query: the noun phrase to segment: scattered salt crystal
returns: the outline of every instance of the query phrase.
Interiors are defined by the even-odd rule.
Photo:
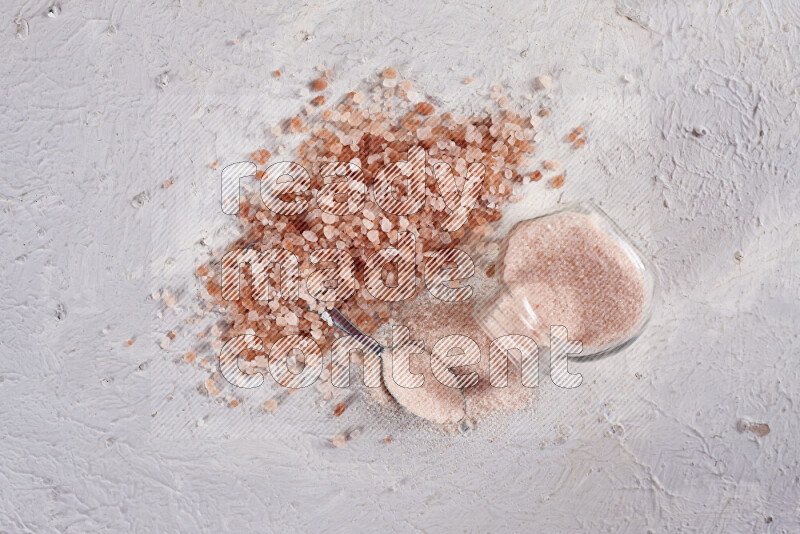
[[[213,379],[209,377],[204,382],[205,387],[208,393],[212,396],[216,396],[220,393],[216,386]]]
[[[552,88],[552,77],[548,75],[541,75],[536,78],[536,88],[546,90]]]
[[[543,164],[543,167],[548,170],[556,170],[560,168],[561,166],[559,162],[554,160],[545,160]]]

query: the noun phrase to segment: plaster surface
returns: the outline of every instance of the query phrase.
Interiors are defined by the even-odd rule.
[[[385,531],[799,532],[800,528],[800,376],[796,359],[800,346],[800,181],[798,177],[800,5],[792,1],[668,2],[621,0],[494,3],[403,0],[375,3],[329,0],[295,2],[89,2],[65,1],[48,17],[49,1],[8,0],[0,16],[0,321],[0,532],[184,531],[300,532]],[[307,414],[301,425],[261,412],[258,392],[237,413],[197,391],[204,374],[180,362],[184,339],[163,351],[158,342],[193,306],[192,271],[209,251],[235,235],[236,224],[219,210],[219,175],[209,164],[236,162],[269,143],[272,124],[301,110],[318,63],[336,71],[328,95],[343,95],[391,64],[438,106],[464,110],[482,108],[493,83],[501,83],[523,107],[539,73],[553,75],[551,130],[540,152],[560,158],[569,171],[564,189],[530,188],[518,210],[532,211],[575,200],[595,199],[637,242],[661,273],[661,303],[645,335],[623,352],[605,360],[574,363],[585,383],[575,391],[543,383],[536,408],[464,435],[443,436],[361,406],[335,425],[298,399],[292,413]],[[577,123],[586,126],[590,142],[580,155],[564,152],[560,139]],[[363,434],[338,450],[329,440],[345,423]],[[177,308],[164,310],[148,295],[166,289],[179,292]],[[769,424],[769,433],[759,437],[752,424]]]

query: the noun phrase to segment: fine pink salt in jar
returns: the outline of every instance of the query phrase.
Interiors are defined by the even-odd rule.
[[[651,314],[657,286],[655,271],[616,224],[596,206],[590,203],[579,203],[560,207],[555,211],[517,223],[504,238],[496,271],[501,288],[475,307],[474,317],[491,339],[512,334],[529,336],[541,347],[550,346],[550,326],[566,326],[570,341],[582,342],[581,356],[596,356],[618,350],[635,340],[641,333]]]

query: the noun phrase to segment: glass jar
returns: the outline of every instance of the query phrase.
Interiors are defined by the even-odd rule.
[[[657,278],[654,268],[619,227],[598,207],[590,202],[562,205],[558,209],[516,223],[503,239],[495,269],[495,278],[500,287],[476,304],[472,315],[491,340],[508,335],[524,335],[530,337],[541,347],[551,347],[551,327],[565,326],[570,340],[582,342],[582,351],[570,357],[598,356],[618,351],[639,337],[651,316],[657,292]]]

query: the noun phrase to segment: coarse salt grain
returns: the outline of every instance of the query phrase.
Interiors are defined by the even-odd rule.
[[[346,404],[344,402],[340,402],[335,408],[333,413],[334,417],[338,417],[342,415],[344,412],[346,408]]]
[[[325,90],[328,86],[328,81],[325,77],[321,77],[315,80],[314,79],[313,86],[314,90],[319,92]]]
[[[425,102],[419,102],[416,106],[417,112],[421,114],[426,116],[431,115],[435,112],[434,106],[429,103]]]
[[[548,170],[554,170],[559,169],[561,165],[558,161],[552,160],[545,160],[543,164],[543,167]]]
[[[536,78],[536,88],[544,90],[550,89],[552,86],[552,77],[548,75],[541,75]]]
[[[216,386],[213,379],[211,378],[207,378],[204,383],[206,389],[209,394],[210,395],[214,397],[218,395],[219,395],[219,391]]]

